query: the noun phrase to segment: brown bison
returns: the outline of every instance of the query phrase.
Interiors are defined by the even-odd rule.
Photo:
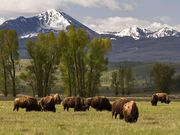
[[[84,98],[77,96],[78,97],[73,96],[71,97],[66,97],[63,101],[64,112],[65,110],[69,111],[69,108],[74,108],[74,111],[86,111],[86,107],[84,102]]]
[[[123,107],[123,112],[124,118],[126,122],[136,122],[138,120],[139,114],[138,108],[135,102],[134,101],[130,101],[126,103],[125,103]]]
[[[160,102],[163,103],[169,104],[171,102],[167,93],[155,93],[154,95],[153,93],[151,100],[151,104],[154,106],[156,106],[158,101],[162,101]]]
[[[118,114],[119,116],[119,118],[122,119],[124,118],[123,111],[123,107],[125,103],[126,103],[130,101],[126,98],[121,98],[113,102],[112,107],[112,118],[113,118],[115,114],[115,120],[117,117]]]
[[[29,96],[24,96],[16,98],[15,98],[14,102],[14,106],[13,111],[17,110],[18,112],[19,108],[26,108],[26,111],[41,111],[41,107],[38,103],[36,98]]]
[[[111,107],[112,107],[108,99],[104,96],[94,96],[96,97],[92,97],[92,99],[90,101],[91,108],[92,106],[95,110],[96,108],[96,111],[100,111],[105,110],[111,111]]]
[[[42,108],[43,111],[51,111],[56,112],[55,104],[56,106],[56,104],[60,104],[62,100],[62,97],[58,94],[56,92],[56,94],[49,96],[44,97],[40,99],[39,103]]]
[[[91,105],[92,98],[90,97],[91,98],[86,98],[84,102],[84,103],[86,107],[88,111],[89,109],[89,108]]]

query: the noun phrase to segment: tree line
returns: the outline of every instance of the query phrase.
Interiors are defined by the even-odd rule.
[[[107,70],[108,60],[106,55],[111,49],[111,43],[109,39],[105,38],[95,38],[91,39],[86,32],[82,29],[76,29],[72,26],[70,26],[67,32],[63,31],[59,32],[57,36],[52,32],[45,34],[38,34],[36,41],[28,40],[26,43],[26,48],[28,53],[30,57],[31,64],[27,68],[25,72],[21,73],[20,78],[26,82],[26,84],[30,86],[33,92],[33,96],[37,94],[40,97],[44,96],[49,95],[51,91],[51,87],[53,86],[56,79],[56,71],[60,69],[61,75],[61,79],[63,83],[63,87],[66,94],[70,95],[91,96],[95,95],[100,84],[100,78],[103,71]],[[2,84],[4,88],[3,92],[6,97],[8,89],[12,89],[13,96],[16,96],[16,69],[15,67],[18,62],[19,58],[18,49],[18,37],[15,30],[0,30],[0,50],[1,52],[0,57],[1,67],[0,65],[1,73],[1,79],[4,83]],[[8,88],[8,82],[11,81],[12,87]]]
[[[40,97],[48,95],[51,93],[51,89],[55,84],[57,80],[57,71],[60,70],[60,76],[63,88],[65,93],[70,96],[74,95],[87,96],[94,96],[97,92],[100,85],[100,79],[103,73],[103,72],[107,70],[108,62],[107,54],[111,49],[111,43],[109,39],[105,38],[90,38],[86,32],[82,29],[76,29],[71,25],[67,31],[60,31],[57,36],[52,32],[45,34],[39,34],[35,40],[28,40],[26,43],[26,48],[30,58],[30,65],[27,66],[25,71],[21,72],[21,73],[18,77],[26,83],[31,89],[34,96],[37,95]],[[17,93],[17,86],[18,80],[16,72],[17,66],[19,63],[19,50],[18,37],[16,31],[12,30],[0,30],[0,88],[6,97],[10,92],[15,97]],[[179,86],[179,76],[174,77],[175,73],[175,69],[168,65],[161,63],[156,63],[152,68],[150,72],[150,79],[152,80],[155,91],[159,91],[170,92],[170,86],[173,82],[177,86]],[[134,76],[133,69],[128,67],[121,67],[116,71],[112,72],[111,81],[111,88],[117,96],[120,92],[122,95],[126,94],[130,94],[133,90],[136,80]]]
[[[177,86],[175,87],[177,87],[180,81],[180,76],[174,76],[175,74],[175,68],[167,64],[161,63],[155,63],[151,69],[150,70],[149,77],[153,87],[152,86],[154,92],[165,92],[169,93],[172,91],[171,88]],[[128,95],[133,91],[135,83],[136,82],[135,79],[132,68],[130,67],[120,67],[117,71],[113,71],[111,77],[111,87],[113,90],[115,95],[117,95],[120,93],[123,95]],[[175,86],[173,86],[174,84]]]

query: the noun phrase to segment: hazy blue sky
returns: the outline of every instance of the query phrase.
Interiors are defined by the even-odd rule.
[[[169,26],[169,25],[178,30],[180,30],[180,19],[179,15],[180,11],[180,0],[34,0],[36,1],[30,0],[1,0],[0,9],[0,16],[6,19],[10,18],[14,18],[18,16],[31,16],[52,8],[59,9],[65,12],[71,16],[87,25],[91,28],[98,31],[102,31],[106,28],[106,31],[119,31],[127,27],[135,26],[157,28],[161,26]]]

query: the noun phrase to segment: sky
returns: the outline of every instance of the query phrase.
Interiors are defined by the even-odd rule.
[[[160,27],[164,27],[168,26],[180,31],[180,19],[179,15],[180,11],[180,0],[34,0],[36,1],[28,0],[1,0],[0,9],[0,17],[5,18],[6,20],[11,18],[15,18],[19,16],[23,16],[27,17],[35,15],[52,8],[62,11],[94,30],[99,32],[104,31],[120,31],[125,28],[136,26],[144,28],[154,29],[158,29]]]

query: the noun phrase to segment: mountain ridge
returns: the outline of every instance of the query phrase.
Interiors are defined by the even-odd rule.
[[[87,32],[90,37],[96,37],[111,38],[112,50],[107,56],[110,61],[172,61],[180,61],[180,39],[179,32],[170,28],[171,27],[165,27],[161,29],[157,30],[150,30],[137,27],[132,28],[128,28],[121,33],[115,32],[110,32],[103,34],[99,34],[73,18],[67,14],[53,9],[51,9],[36,15],[28,18],[21,16],[15,19],[7,20],[0,26],[0,30],[3,29],[12,29],[16,30],[19,37],[19,41],[20,47],[19,45],[20,58],[29,58],[27,52],[25,45],[26,40],[29,39],[34,40],[39,33],[44,33],[53,32],[56,34],[62,30],[67,30],[69,25],[71,24],[75,26],[75,28],[83,28]]]

